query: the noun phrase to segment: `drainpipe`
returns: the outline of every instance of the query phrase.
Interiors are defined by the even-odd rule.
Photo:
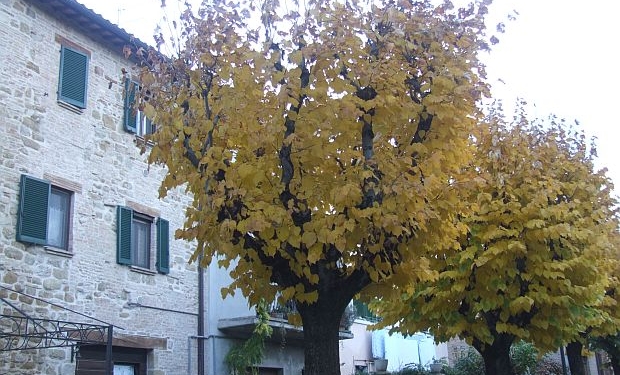
[[[113,375],[114,367],[112,355],[113,355],[112,349],[113,339],[113,325],[109,325],[107,330],[106,353],[106,359],[105,363],[106,375]]]
[[[198,335],[197,344],[197,371],[198,375],[205,375],[204,352],[204,340],[203,340],[205,332],[204,321],[204,268],[200,265],[202,261],[202,256],[199,256],[198,261],[198,314],[197,337]]]
[[[565,356],[564,346],[563,345],[560,347],[560,351],[562,368],[563,375],[567,375],[567,368]]]
[[[218,285],[211,279],[215,276],[211,269],[213,265],[209,265],[207,277],[208,283],[206,292],[207,304],[208,304],[206,314],[207,323],[206,332],[206,339],[204,341],[210,348],[211,353],[209,357],[210,359],[209,370],[206,375],[216,375],[216,361],[215,357],[216,353],[216,349],[217,329],[213,321],[214,318],[213,313],[215,304],[213,300],[213,291],[214,285]]]

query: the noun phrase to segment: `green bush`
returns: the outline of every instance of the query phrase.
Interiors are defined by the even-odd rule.
[[[511,360],[517,375],[527,375],[531,374],[540,375],[562,375],[562,365],[548,356],[538,360],[538,350],[531,344],[523,342],[519,342],[514,344],[511,350]],[[447,375],[485,375],[484,363],[482,358],[478,352],[471,348],[466,352],[450,367],[444,367],[444,373]]]
[[[484,375],[484,363],[482,358],[478,352],[471,347],[467,352],[463,353],[451,367],[445,367],[443,372],[447,375]]]
[[[562,365],[556,360],[548,356],[545,356],[538,362],[535,371],[535,375],[562,375],[563,373]],[[567,369],[567,373],[569,373],[568,368]]]
[[[424,367],[417,364],[412,364],[410,365],[409,365],[397,372],[393,373],[395,375],[427,375],[431,374],[429,370],[424,368]]]
[[[536,367],[538,360],[538,351],[533,344],[528,343],[521,341],[517,343],[512,345],[510,354],[512,363],[517,375],[523,375],[532,374]]]

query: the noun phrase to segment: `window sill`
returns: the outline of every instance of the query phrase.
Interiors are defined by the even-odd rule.
[[[57,102],[59,106],[77,114],[82,114],[84,113],[83,109],[76,106],[60,100],[57,101]]]
[[[44,250],[49,254],[60,256],[68,258],[72,258],[74,254],[68,250],[57,248],[50,246],[44,246]]]
[[[156,275],[156,272],[142,267],[135,266],[131,265],[133,266],[130,266],[130,270],[133,272],[139,273],[147,275]]]
[[[135,139],[134,142],[137,146],[142,147],[152,147],[154,146],[154,142],[151,140],[146,138],[145,136],[134,134]]]

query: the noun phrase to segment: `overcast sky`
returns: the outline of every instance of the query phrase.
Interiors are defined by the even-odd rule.
[[[506,19],[506,15],[516,10],[519,14],[516,20],[506,24],[506,32],[500,36],[500,43],[496,45],[490,55],[484,57],[494,96],[510,104],[518,97],[525,99],[531,105],[528,113],[545,118],[550,112],[571,121],[578,120],[588,135],[597,137],[599,167],[607,167],[612,178],[617,185],[616,192],[620,192],[620,117],[615,111],[620,108],[620,79],[618,55],[620,0],[496,0],[491,9],[491,15],[494,20]],[[153,43],[153,31],[164,14],[160,6],[162,0],[77,0],[147,43]],[[175,19],[175,12],[178,8],[179,0],[167,0],[167,17]]]

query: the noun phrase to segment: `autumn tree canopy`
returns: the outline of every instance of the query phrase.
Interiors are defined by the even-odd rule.
[[[477,193],[469,196],[469,209],[458,218],[469,230],[459,238],[460,246],[452,251],[441,250],[430,253],[431,267],[437,271],[436,279],[403,287],[384,297],[380,306],[385,324],[397,324],[395,330],[410,333],[429,328],[437,340],[444,341],[456,336],[464,338],[480,352],[484,359],[487,374],[505,374],[514,373],[510,366],[509,352],[511,344],[518,338],[533,343],[542,350],[553,350],[574,339],[589,326],[610,324],[609,315],[601,307],[606,304],[605,291],[609,284],[608,269],[610,254],[617,253],[610,240],[618,225],[611,183],[603,170],[597,170],[594,165],[595,152],[581,133],[570,129],[562,122],[552,118],[548,121],[530,123],[522,112],[509,126],[496,110],[491,116],[490,123],[475,133],[476,155],[470,168],[465,171],[478,181]]]
[[[284,299],[296,299],[306,341],[306,374],[338,375],[338,323],[351,298],[368,285],[398,272],[404,276],[428,273],[427,262],[415,260],[426,247],[441,249],[451,246],[457,227],[453,216],[460,201],[452,177],[471,158],[470,134],[478,118],[477,102],[488,91],[482,80],[485,72],[476,54],[486,47],[483,19],[490,1],[481,1],[458,10],[448,2],[435,6],[429,1],[354,2],[314,0],[281,4],[275,0],[260,3],[231,1],[204,2],[198,18],[186,11],[179,27],[186,41],[178,56],[163,59],[153,52],[145,56],[141,72],[142,108],[159,130],[150,138],[150,162],[164,164],[168,171],[161,188],[161,195],[180,185],[193,195],[193,204],[186,210],[186,223],[176,236],[198,243],[193,260],[201,255],[205,265],[220,255],[220,265],[231,269],[230,294],[237,288],[255,305],[262,297],[270,300],[278,289]]]

